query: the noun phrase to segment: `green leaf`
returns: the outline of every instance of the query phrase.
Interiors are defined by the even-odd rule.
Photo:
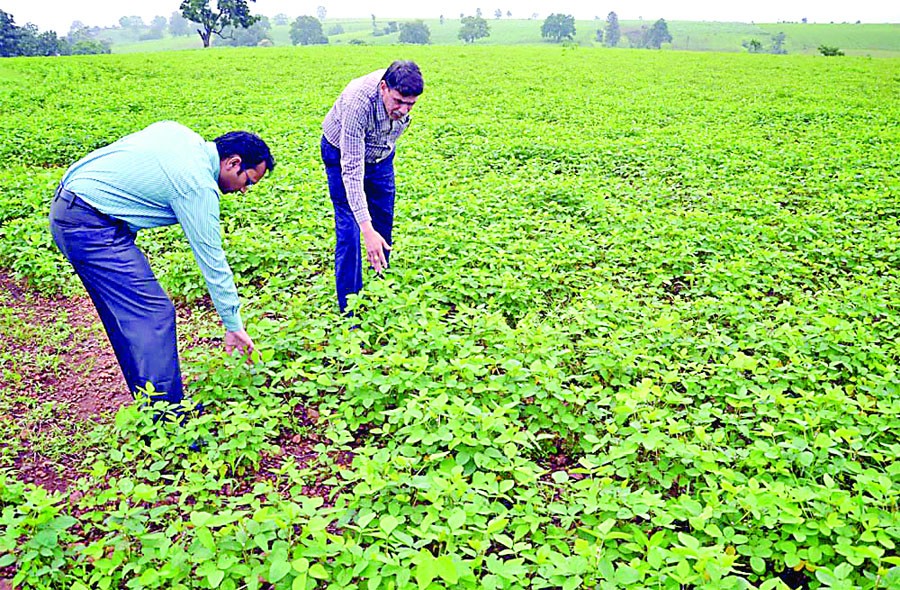
[[[755,556],[750,558],[750,565],[754,572],[759,574],[765,572],[766,568],[765,560],[759,557]]]
[[[291,566],[296,572],[304,573],[308,571],[310,566],[308,558],[301,557],[291,562]]]
[[[322,564],[317,562],[309,568],[309,576],[313,577],[313,578],[325,580],[329,578],[329,573]]]
[[[225,576],[225,572],[221,570],[215,569],[207,573],[207,578],[209,583],[212,588],[217,588],[221,583]]]
[[[447,521],[451,531],[455,531],[461,528],[464,524],[466,520],[466,514],[465,510],[460,508],[454,511],[450,516]]]
[[[497,517],[490,521],[487,527],[486,531],[489,536],[504,529],[509,521],[507,518]]]
[[[285,559],[275,559],[271,564],[269,570],[268,581],[272,583],[276,583],[285,577],[292,569],[291,564]]]
[[[216,544],[212,535],[209,529],[205,527],[196,529],[196,536],[203,546],[212,552],[216,552]]]
[[[190,513],[189,517],[192,524],[196,527],[201,527],[206,525],[206,524],[212,516],[210,513],[199,511],[195,511]]]
[[[434,567],[434,571],[445,581],[451,584],[456,584],[459,578],[456,565],[450,555],[443,555],[435,560]]]
[[[414,574],[419,590],[423,590],[429,586],[434,578],[438,575],[436,565],[436,561],[432,555],[424,550],[420,553],[421,559],[417,565]]]
[[[398,526],[399,522],[397,518],[389,514],[382,517],[379,522],[379,526],[384,533],[388,535]]]
[[[700,542],[693,537],[685,533],[678,533],[678,538],[681,543],[686,547],[693,550],[697,550],[700,546]]]

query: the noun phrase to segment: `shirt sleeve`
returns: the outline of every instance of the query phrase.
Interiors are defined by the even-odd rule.
[[[369,114],[367,108],[370,103],[366,100],[357,99],[348,101],[347,107],[344,111],[341,122],[340,144],[342,177],[348,201],[349,206],[358,224],[371,220],[371,216],[368,210],[364,188],[365,152],[365,123]]]
[[[171,206],[187,238],[208,288],[213,303],[226,329],[231,332],[243,330],[243,326],[239,310],[240,304],[232,273],[226,259],[222,243],[218,194],[213,190],[203,190],[198,192],[173,199]]]

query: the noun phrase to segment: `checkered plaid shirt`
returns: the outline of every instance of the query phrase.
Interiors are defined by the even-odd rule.
[[[349,205],[357,222],[361,224],[371,220],[366,201],[363,184],[365,163],[374,163],[385,159],[394,151],[396,140],[410,124],[409,115],[397,121],[391,120],[382,101],[379,84],[386,70],[382,69],[351,81],[342,92],[325,118],[322,126],[325,139],[341,150],[341,171]]]

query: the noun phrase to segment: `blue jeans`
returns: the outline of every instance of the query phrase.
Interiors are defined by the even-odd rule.
[[[330,196],[334,207],[336,240],[335,255],[335,268],[336,288],[339,307],[343,314],[347,305],[347,296],[359,292],[363,287],[362,268],[362,252],[360,244],[360,229],[349,206],[341,172],[340,150],[321,137],[321,154],[327,177]],[[391,246],[395,195],[395,184],[392,152],[390,156],[378,163],[364,163],[364,190],[373,227]],[[384,253],[389,259],[389,250]]]
[[[150,383],[156,391],[151,400],[178,403],[183,399],[183,388],[177,349],[175,309],[156,279],[145,256],[135,244],[135,235],[124,222],[101,213],[74,194],[60,187],[53,200],[50,212],[50,229],[55,243],[72,265],[94,303],[113,348],[129,389],[135,396]]]

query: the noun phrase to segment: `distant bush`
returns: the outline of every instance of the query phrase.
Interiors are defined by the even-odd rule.
[[[322,31],[321,22],[314,17],[306,15],[298,17],[291,25],[290,37],[294,45],[328,44],[328,40]]]
[[[843,56],[845,55],[843,51],[836,47],[821,45],[817,48],[821,55],[826,56]]]
[[[400,31],[399,42],[404,43],[426,45],[431,43],[430,34],[430,30],[421,19],[416,21],[403,23],[400,26]]]

